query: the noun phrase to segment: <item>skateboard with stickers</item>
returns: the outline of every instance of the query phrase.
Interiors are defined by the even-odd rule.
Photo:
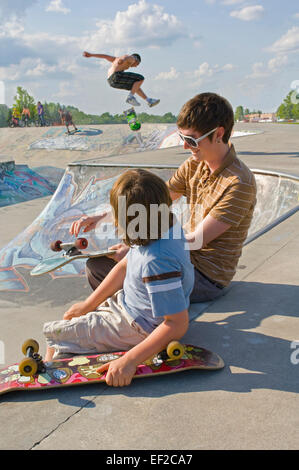
[[[74,242],[70,242],[65,243],[59,240],[51,243],[50,247],[52,251],[57,252],[62,252],[60,255],[51,257],[44,259],[36,266],[30,272],[31,276],[39,276],[53,271],[58,269],[72,261],[87,258],[93,258],[100,257],[113,254],[117,251],[113,250],[106,250],[91,252],[89,251],[83,252],[80,250],[85,250],[88,246],[88,242],[86,238],[79,238]]]
[[[54,360],[50,362],[43,362],[42,357],[38,354],[39,346],[35,340],[29,339],[21,346],[24,357],[22,361],[0,370],[0,395],[15,391],[43,390],[62,387],[68,387],[94,383],[105,383],[106,372],[100,373],[96,370],[102,365],[123,356],[127,352],[115,352],[90,355],[83,355]],[[134,378],[149,377],[176,373],[193,369],[216,370],[223,368],[224,364],[222,358],[215,353],[200,347],[182,344],[176,341],[172,341],[165,350],[141,364],[137,367]]]

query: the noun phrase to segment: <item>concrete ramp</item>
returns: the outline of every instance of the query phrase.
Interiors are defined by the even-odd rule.
[[[19,235],[0,251],[0,291],[30,291],[27,279],[30,270],[43,259],[54,255],[50,248],[50,243],[55,240],[72,241],[69,231],[71,223],[79,218],[83,214],[90,215],[101,212],[109,208],[109,193],[114,182],[122,172],[131,167],[138,167],[138,164],[88,164],[78,163],[69,165],[55,193],[43,211],[26,230]],[[258,191],[257,203],[252,224],[248,236],[247,243],[298,210],[299,178],[280,173],[257,170],[253,170],[256,177]],[[112,223],[108,220],[103,223],[93,232],[86,234],[91,251],[105,249],[118,241]],[[52,273],[45,275],[55,279],[84,275],[85,269],[85,261],[75,261]],[[149,165],[143,167],[155,173],[166,181],[175,170],[177,166]],[[174,206],[174,210],[178,217],[186,221],[187,217],[185,199],[181,198]],[[26,276],[20,274],[20,268],[25,269]]]
[[[56,186],[35,171],[31,169],[26,165],[16,165],[14,161],[2,161],[0,163],[0,207],[27,201],[34,199],[51,195],[55,192]]]

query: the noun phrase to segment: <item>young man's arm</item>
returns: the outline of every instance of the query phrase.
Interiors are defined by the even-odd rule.
[[[124,258],[115,265],[106,277],[97,288],[85,301],[79,302],[73,305],[64,315],[63,320],[69,320],[74,317],[78,317],[86,314],[92,311],[95,311],[98,306],[122,288],[126,273],[127,260],[128,259]]]
[[[139,364],[166,348],[170,341],[179,339],[188,331],[188,310],[186,309],[176,314],[165,316],[163,322],[145,339],[126,353],[126,354],[119,359],[103,365],[96,370],[99,372],[107,371],[106,381],[108,385],[115,386],[125,386],[130,384],[133,377]]]
[[[194,232],[189,233],[185,233],[186,240],[189,244],[191,250],[197,250],[207,245],[207,244],[221,235],[232,226],[224,222],[218,220],[209,215],[207,215],[203,221],[199,224],[197,226]],[[170,190],[169,191],[172,201],[174,201],[182,196],[182,194],[176,193]]]
[[[200,224],[198,224],[194,232],[189,233],[185,234],[186,241],[189,243],[190,250],[198,250],[207,245],[212,241],[217,238],[229,229],[232,226],[214,218],[208,214]]]
[[[115,56],[111,56],[106,54],[98,54],[90,53],[86,51],[84,51],[83,54],[83,56],[88,58],[91,57],[100,58],[105,59],[110,62],[113,62],[116,58]]]

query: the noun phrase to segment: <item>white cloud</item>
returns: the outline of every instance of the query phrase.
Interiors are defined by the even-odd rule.
[[[71,86],[70,83],[67,81],[62,81],[64,82],[60,82],[59,87],[57,92],[53,94],[53,97],[57,97],[59,99],[63,99],[63,100],[69,97],[73,97],[77,95],[79,91],[79,90],[74,88],[73,83]]]
[[[178,73],[174,67],[172,67],[171,66],[170,71],[166,72],[161,72],[153,79],[156,80],[174,80],[178,78],[179,76],[179,71]]]
[[[192,76],[194,80],[193,85],[199,86],[210,79],[211,78],[220,73],[229,71],[235,68],[236,67],[232,64],[225,64],[224,66],[220,66],[217,64],[213,66],[212,66],[207,62],[205,62],[200,65],[198,69],[194,70],[191,74],[187,73],[190,77]]]
[[[278,72],[282,70],[282,67],[288,64],[288,56],[286,55],[280,55],[278,56],[273,58],[268,61],[268,69],[273,72]]]
[[[245,78],[257,79],[269,77],[276,73],[281,72],[282,68],[288,64],[288,57],[285,55],[279,55],[275,57],[274,57],[267,62],[267,65],[262,62],[257,62],[253,64],[252,69],[252,73]]]
[[[19,19],[23,18],[27,10],[37,2],[37,0],[26,0],[24,3],[24,0],[14,0],[13,2],[10,0],[0,0],[0,24],[6,23],[9,20],[17,18]]]
[[[221,3],[225,5],[235,5],[241,3],[245,2],[243,1],[245,0],[223,0]]]
[[[54,12],[66,14],[70,13],[71,10],[70,9],[63,6],[62,1],[63,0],[51,0],[51,1],[47,8],[46,9],[47,12]]]
[[[230,13],[230,16],[245,21],[250,21],[257,20],[261,18],[264,12],[264,10],[263,6],[259,5],[252,5],[254,6],[249,6],[245,7],[240,10],[235,10]]]
[[[127,11],[118,11],[113,20],[101,20],[96,23],[98,29],[94,32],[90,34],[82,40],[82,45],[85,49],[95,51],[119,46],[121,44],[124,49],[134,47],[137,51],[139,47],[159,47],[173,44],[177,39],[186,36],[185,29],[186,29],[176,16],[165,12],[163,6],[147,3],[146,0],[139,0],[139,2],[134,4],[129,5]]]
[[[298,52],[299,50],[299,27],[295,26],[289,30],[278,40],[269,48],[270,51],[280,53],[285,53]]]

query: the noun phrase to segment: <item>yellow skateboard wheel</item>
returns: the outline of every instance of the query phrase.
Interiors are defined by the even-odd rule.
[[[39,346],[38,342],[33,339],[29,339],[25,341],[22,346],[22,351],[25,356],[27,355],[27,350],[30,346],[33,350],[33,353],[37,353],[39,350]]]
[[[177,360],[181,358],[184,355],[185,349],[183,345],[177,341],[173,341],[168,344],[166,351],[169,358],[169,359],[174,360],[176,359]]]
[[[26,376],[32,376],[36,374],[38,369],[38,365],[36,361],[32,358],[26,358],[22,360],[19,365],[19,371],[21,375]]]

